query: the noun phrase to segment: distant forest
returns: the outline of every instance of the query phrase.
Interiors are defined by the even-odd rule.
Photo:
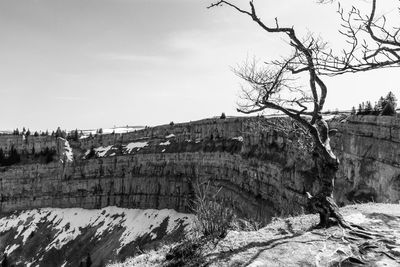
[[[363,102],[359,104],[357,110],[353,105],[352,109],[351,114],[360,115],[373,115],[380,116],[378,115],[387,116],[392,116],[396,115],[397,99],[395,95],[390,91],[385,97],[381,96],[378,101],[375,102],[373,106],[370,101]]]

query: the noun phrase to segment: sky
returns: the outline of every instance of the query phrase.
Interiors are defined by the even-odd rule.
[[[63,129],[87,129],[129,125],[152,126],[172,122],[182,122],[217,116],[224,112],[229,116],[238,116],[236,109],[241,82],[231,69],[252,57],[266,61],[285,56],[289,51],[285,36],[266,34],[251,20],[227,7],[207,9],[212,0],[0,0],[0,110],[0,130],[26,127],[35,130],[55,129],[59,126]],[[294,26],[299,35],[306,35],[309,31],[321,36],[327,41],[340,44],[343,40],[338,32],[339,18],[336,12],[337,4],[317,5],[314,0],[255,0],[259,16],[267,23],[274,23],[274,17],[278,18],[281,25]],[[375,101],[390,90],[400,97],[400,69],[390,69],[358,74],[348,74],[324,79],[329,88],[326,109],[348,109],[365,100]],[[379,14],[393,14],[397,0],[386,0],[379,4]],[[353,2],[363,8],[370,6],[368,1],[359,0]],[[248,8],[248,2],[243,0],[232,1],[244,8]]]

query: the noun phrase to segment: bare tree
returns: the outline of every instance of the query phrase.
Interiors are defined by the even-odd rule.
[[[339,2],[338,9],[338,13],[342,21],[340,33],[345,37],[349,47],[338,54],[325,48],[318,51],[315,55],[315,60],[317,64],[319,73],[326,75],[336,75],[345,73],[367,71],[374,69],[400,67],[400,26],[395,23],[392,26],[385,15],[377,16],[377,0],[372,0],[371,6],[369,14],[363,14],[358,8],[354,6],[346,13]],[[335,2],[334,0],[319,0],[320,3],[330,3]],[[399,19],[400,17],[400,0],[397,9]]]
[[[339,161],[330,147],[329,128],[321,115],[327,95],[327,87],[320,75],[332,75],[398,65],[398,49],[384,48],[398,44],[397,35],[398,31],[383,38],[376,35],[374,30],[379,24],[374,20],[376,1],[373,1],[373,9],[370,16],[366,18],[365,28],[378,45],[377,49],[373,51],[367,43],[363,44],[364,53],[362,58],[357,58],[358,32],[352,28],[351,21],[356,14],[358,19],[362,18],[361,13],[354,8],[347,19],[341,11],[343,21],[350,22],[343,27],[352,33],[343,32],[344,35],[353,40],[353,49],[348,52],[344,52],[344,56],[339,57],[334,55],[332,51],[328,50],[326,43],[310,34],[304,38],[300,38],[293,27],[281,27],[276,17],[274,25],[266,25],[257,14],[253,0],[249,4],[249,9],[244,9],[228,1],[218,1],[211,4],[208,8],[227,6],[244,15],[248,16],[263,30],[268,33],[284,35],[288,39],[288,43],[293,49],[291,55],[285,58],[264,63],[260,66],[256,61],[247,62],[235,70],[236,74],[247,82],[248,87],[242,88],[242,100],[239,104],[238,111],[247,114],[260,112],[266,109],[273,109],[283,113],[300,124],[308,135],[312,137],[315,163],[318,170],[317,176],[319,183],[318,193],[313,197],[309,194],[310,203],[314,210],[320,214],[320,225],[327,227],[330,217],[335,218],[343,227],[352,228],[341,215],[337,206],[332,198],[335,175],[338,169]],[[307,87],[302,88],[296,85],[295,75],[306,75],[308,82]],[[386,61],[377,61],[382,58],[379,53],[386,55]],[[380,30],[384,29],[386,25],[381,25]]]

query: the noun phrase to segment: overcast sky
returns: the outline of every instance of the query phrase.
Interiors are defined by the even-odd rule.
[[[55,129],[58,125],[65,129],[111,127],[115,125],[153,125],[194,120],[219,115],[224,112],[228,115],[240,115],[235,111],[240,82],[230,69],[253,55],[265,61],[286,55],[286,39],[282,36],[265,34],[252,21],[228,8],[205,9],[211,0],[0,0],[0,110],[1,114],[0,129],[11,129],[24,126],[34,129]],[[281,25],[294,26],[298,32],[305,35],[309,30],[323,36],[325,40],[334,42],[339,40],[336,5],[316,5],[314,0],[256,0],[259,16],[272,23],[277,16]],[[374,100],[391,90],[400,98],[400,68],[357,75],[351,74],[325,80],[329,88],[326,109],[348,109],[362,101]],[[396,0],[384,0],[379,12],[393,14]],[[248,1],[237,0],[238,4],[247,8]],[[364,0],[356,3],[365,5]]]

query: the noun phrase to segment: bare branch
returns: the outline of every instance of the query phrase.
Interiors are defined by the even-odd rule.
[[[351,73],[367,71],[375,69],[400,67],[400,27],[395,26],[390,28],[388,25],[386,16],[376,17],[377,1],[373,0],[369,15],[363,15],[360,10],[354,7],[346,14],[341,7],[339,2],[338,13],[342,21],[342,28],[339,32],[346,38],[346,42],[349,44],[349,48],[342,51],[341,55],[337,55],[331,51],[325,51],[321,50],[316,56],[318,61],[317,70],[320,74],[333,76],[345,73]],[[320,3],[334,2],[328,1],[320,0]]]

